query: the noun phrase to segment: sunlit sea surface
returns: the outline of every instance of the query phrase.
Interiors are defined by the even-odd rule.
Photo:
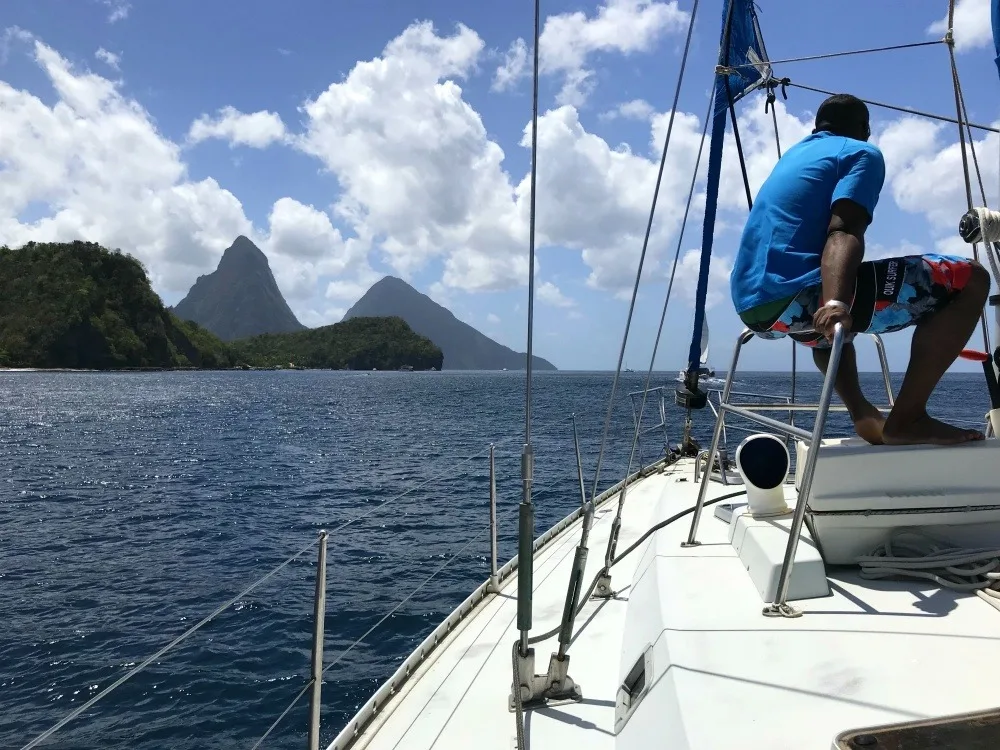
[[[327,530],[371,512],[330,539],[325,658],[329,664],[442,563],[455,556],[438,576],[328,672],[323,692],[323,740],[327,742],[420,640],[488,574],[488,444],[496,443],[502,562],[515,554],[516,506],[520,498],[519,455],[524,435],[524,373],[291,372],[122,373],[0,373],[0,748],[19,748],[252,582]],[[65,748],[250,748],[308,680],[316,552],[311,550],[56,735],[46,746]],[[579,504],[570,414],[576,415],[588,488],[591,484],[613,379],[609,373],[541,373],[535,378],[532,441],[535,451],[538,534]],[[609,485],[623,477],[634,430],[630,392],[642,388],[644,373],[627,373],[619,385],[600,485]],[[940,416],[980,423],[988,406],[982,375],[948,375],[931,404]],[[301,748],[305,741],[307,701],[302,700],[263,744],[269,748]],[[736,384],[741,391],[787,394],[788,374],[747,373]],[[641,442],[642,461],[647,463],[663,454],[663,433],[653,429]],[[798,398],[816,400],[820,379],[813,372],[799,378]],[[667,401],[667,436],[676,443],[682,412]],[[696,433],[706,446],[712,425],[709,412],[699,412]],[[672,400],[674,372],[653,377]],[[864,375],[865,388],[878,400],[881,376]],[[848,425],[838,413],[830,426],[843,432]],[[655,398],[646,412],[659,414]]]

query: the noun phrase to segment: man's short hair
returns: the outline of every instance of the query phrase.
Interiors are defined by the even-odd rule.
[[[863,101],[850,94],[836,94],[828,98],[822,103],[817,111],[813,133],[827,131],[837,135],[858,138],[862,137],[866,138],[870,135],[869,120],[869,110]]]

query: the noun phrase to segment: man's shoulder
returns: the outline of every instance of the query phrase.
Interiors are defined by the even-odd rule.
[[[865,141],[862,141],[851,138],[843,138],[844,143],[840,153],[840,157],[855,158],[859,157],[863,158],[867,157],[880,163],[884,163],[884,157],[882,151],[875,145]]]
[[[882,151],[872,143],[826,132],[812,134],[801,140],[787,152],[798,158],[813,159],[818,158],[845,157],[865,155],[883,162]]]

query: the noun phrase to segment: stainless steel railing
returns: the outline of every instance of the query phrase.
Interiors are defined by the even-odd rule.
[[[720,448],[726,414],[749,420],[774,432],[804,441],[810,448],[801,473],[798,497],[793,513],[789,535],[774,601],[762,610],[765,616],[778,617],[796,617],[800,613],[787,602],[790,577],[809,499],[813,477],[828,413],[839,408],[831,402],[846,335],[842,325],[837,323],[830,349],[830,356],[818,403],[812,404],[780,404],[763,402],[736,404],[729,402],[733,394],[732,385],[743,346],[755,337],[753,332],[746,328],[737,339],[721,398],[711,445],[708,452],[706,473],[700,487],[687,539],[682,546],[689,547],[700,544],[696,538],[701,514],[706,500],[709,473]],[[763,413],[769,411],[815,411],[815,420],[812,431],[781,422]],[[881,338],[875,334],[870,334],[876,346],[882,367],[884,382],[890,406],[894,403],[888,366]]]
[[[323,676],[454,561],[486,532],[489,539],[489,578],[429,637],[434,643],[425,642],[411,657],[422,658],[455,623],[470,612],[486,596],[497,593],[505,580],[517,570],[517,556],[498,569],[498,530],[516,516],[516,510],[499,518],[497,511],[497,490],[496,447],[509,441],[504,440],[459,461],[451,466],[449,471],[420,482],[401,493],[329,530],[323,529],[306,545],[245,587],[241,591],[100,692],[23,746],[22,750],[36,747],[149,666],[173,650],[236,603],[313,549],[317,549],[310,677],[253,746],[259,748],[300,701],[309,693],[308,747],[313,750],[323,747],[320,736],[320,722]],[[471,535],[465,543],[364,634],[331,661],[325,663],[324,654],[328,557],[328,540],[349,526],[364,520],[397,501],[437,481],[455,477],[463,467],[488,456],[489,465],[489,522],[480,533]],[[589,508],[593,513],[593,504],[585,503],[533,542],[537,550],[576,520]],[[628,482],[640,477],[645,468],[602,492],[597,504],[614,497]],[[537,485],[536,499],[553,491],[563,483],[559,480]],[[573,419],[577,480],[582,488],[582,467]],[[661,428],[666,436],[665,410],[661,403],[659,424],[647,430],[647,434]],[[386,686],[390,692],[399,679],[398,675]],[[379,691],[374,698],[373,708],[379,704]]]
[[[792,397],[779,395],[744,391],[730,391],[730,397],[751,398],[761,400],[771,399],[776,402],[782,401],[787,405],[792,405]],[[722,420],[722,445],[720,449],[720,454],[723,458],[727,458],[729,454],[728,431],[732,430],[743,433],[752,434],[755,430],[749,427],[741,425],[728,425]],[[720,418],[723,393],[722,388],[709,388],[708,393],[708,404],[716,421]],[[695,482],[699,481],[700,473],[700,463],[703,457],[707,457],[707,450],[700,453],[695,462]],[[722,467],[721,476],[722,483],[728,485],[728,478],[724,468],[724,461],[719,461]],[[718,406],[711,400],[714,393],[718,402]],[[795,410],[790,409],[789,415]],[[709,472],[708,476],[713,476]]]
[[[631,404],[633,416],[633,425],[638,427],[637,434],[637,449],[640,466],[644,466],[646,462],[643,454],[643,437],[656,432],[662,432],[664,450],[669,448],[669,434],[667,422],[666,407],[669,400],[672,404],[672,391],[668,397],[667,386],[657,386],[646,391],[642,390],[634,391],[628,393]],[[658,417],[659,421],[649,426],[643,427],[636,424],[640,418],[640,411],[637,405],[637,398],[641,400],[646,393],[647,404],[652,395],[656,409],[655,413]],[[662,455],[657,455],[654,460],[658,459]]]

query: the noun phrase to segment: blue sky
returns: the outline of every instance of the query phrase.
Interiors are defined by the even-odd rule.
[[[436,0],[280,3],[250,0],[234,13],[231,3],[7,0],[0,60],[0,164],[8,188],[0,190],[0,241],[93,239],[142,258],[166,303],[176,303],[199,274],[209,272],[237,233],[249,234],[264,248],[293,310],[309,325],[332,323],[380,274],[400,275],[500,342],[522,351],[525,342],[527,149],[522,137],[530,118],[530,44],[533,4],[527,0],[492,4]],[[535,352],[565,369],[607,369],[616,361],[692,0],[545,1],[539,171],[539,297],[536,307]],[[870,254],[962,249],[953,238],[965,202],[955,129],[873,109],[873,128],[890,172],[868,239]],[[649,261],[626,357],[630,368],[646,368],[713,76],[722,0],[702,0]],[[762,31],[771,59],[929,40],[943,36],[928,29],[947,14],[945,0],[843,0],[832,20],[830,5],[796,0],[759,0]],[[802,83],[954,116],[947,49],[936,47],[775,66],[776,73]],[[988,1],[960,0],[955,24],[960,71],[972,119],[988,124],[1000,120],[1000,87],[988,33]],[[746,211],[734,161],[728,161],[711,285],[712,364],[723,368],[740,325],[729,303],[726,277]],[[683,363],[691,333],[691,292],[701,229],[700,196],[681,246],[685,257],[656,365],[673,370]],[[752,96],[739,109],[755,186],[775,160],[773,136],[760,99]],[[806,134],[821,96],[794,88],[779,110],[784,147]],[[760,343],[746,350],[746,368],[788,369],[788,346]],[[978,141],[990,203],[997,201],[998,147],[995,135]],[[893,368],[905,367],[909,336],[897,333],[888,340]],[[529,66],[501,86],[496,71],[527,50]],[[873,368],[874,356],[861,347],[862,367]]]

